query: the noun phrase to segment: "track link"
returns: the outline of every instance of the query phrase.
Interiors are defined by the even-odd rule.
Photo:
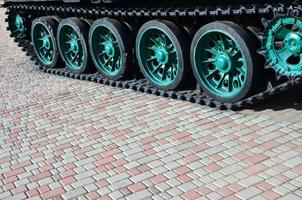
[[[236,7],[198,8],[194,7],[190,8],[151,8],[153,9],[145,8],[129,8],[125,9],[119,8],[87,8],[65,5],[54,5],[30,4],[23,4],[11,3],[4,6],[8,8],[6,14],[9,15],[10,11],[15,10],[31,13],[36,10],[38,18],[40,11],[42,15],[57,15],[61,17],[76,16],[88,19],[95,19],[105,17],[133,17],[137,18],[142,17],[192,17],[219,16],[257,15],[264,16],[270,14],[277,16],[284,13],[291,13],[291,10],[295,10],[294,14],[297,15],[297,8],[300,14],[302,9],[290,6],[269,4],[258,6],[260,5],[240,6]],[[81,74],[81,75],[73,73],[66,68],[60,68],[50,69],[45,67],[37,58],[29,39],[19,39],[15,38],[15,40],[22,49],[39,67],[41,71],[70,78],[95,82],[119,88],[124,88],[168,98],[176,99],[204,105],[222,110],[239,110],[245,108],[246,106],[255,104],[277,94],[285,92],[294,86],[302,83],[302,77],[298,76],[289,78],[283,83],[274,86],[269,82],[266,90],[235,103],[221,103],[209,97],[203,92],[199,90],[169,91],[160,90],[152,86],[144,79],[135,79],[131,80],[115,81],[102,77],[99,73],[91,74]],[[261,34],[258,35],[261,39]]]

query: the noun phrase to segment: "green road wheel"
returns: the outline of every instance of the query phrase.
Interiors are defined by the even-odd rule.
[[[58,48],[61,56],[64,61],[69,69],[74,72],[81,74],[90,71],[91,67],[89,60],[90,57],[87,45],[88,37],[89,26],[88,22],[79,19],[74,17],[71,18],[63,19],[59,25],[57,32],[58,44]]]
[[[172,90],[181,87],[185,83],[188,70],[185,68],[186,64],[186,51],[187,43],[182,32],[176,25],[171,22],[165,21],[153,20],[144,24],[140,29],[137,36],[136,41],[136,53],[138,62],[141,69],[144,75],[148,81],[156,87],[160,89],[167,90]]]
[[[47,67],[51,68],[55,67],[58,62],[60,59],[57,47],[56,38],[56,33],[59,22],[57,18],[51,17],[42,17],[35,19],[32,24],[31,31],[31,36],[33,45],[37,56],[41,63],[42,63]]]
[[[291,17],[281,17],[273,20],[266,28],[264,32],[263,46],[264,54],[267,60],[267,64],[271,67],[278,73],[282,75],[289,76],[302,75],[302,21],[299,19]]]
[[[124,26],[118,21],[114,19],[104,18],[95,21],[92,25],[90,29],[89,36],[89,47],[91,56],[94,63],[97,69],[103,76],[113,80],[116,80],[127,77],[132,71],[127,68],[131,67],[130,61],[132,60],[131,58],[130,37],[129,39],[130,34]]]
[[[21,39],[26,37],[27,27],[27,22],[25,16],[19,13],[14,11],[10,11],[8,19],[8,23],[12,34],[15,38]]]
[[[213,22],[201,27],[195,35],[192,42],[191,49],[191,61],[194,75],[201,87],[207,94],[215,99],[225,103],[236,102],[245,97],[251,90],[254,77],[254,72],[253,68],[254,64],[253,56],[255,55],[256,50],[252,43],[250,36],[244,29],[232,22]]]

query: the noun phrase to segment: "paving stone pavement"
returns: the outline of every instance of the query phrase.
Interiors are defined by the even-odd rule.
[[[302,134],[301,96],[286,95],[274,98],[281,99],[279,108],[277,101],[263,103],[257,108],[250,108],[241,112],[221,111],[202,106],[109,87],[98,84],[65,78],[40,72],[8,36],[4,22],[4,9],[0,9],[0,175],[0,199],[47,199],[51,198],[60,199],[159,199],[274,199],[294,200],[302,198]]]

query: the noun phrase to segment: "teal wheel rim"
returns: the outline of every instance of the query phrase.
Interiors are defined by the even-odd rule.
[[[59,44],[61,53],[64,60],[68,67],[73,70],[78,70],[85,66],[85,60],[87,56],[84,50],[83,44],[81,39],[80,37],[73,27],[69,25],[63,25],[60,30],[59,33]]]
[[[95,64],[97,68],[105,74],[110,77],[114,77],[120,73],[122,69],[122,52],[121,52],[117,38],[114,35],[112,31],[108,28],[104,26],[98,26],[96,27],[95,27],[92,33],[91,42],[92,57]]]
[[[14,37],[19,38],[24,38],[25,36],[26,27],[25,25],[25,21],[24,17],[17,13],[11,13],[9,19],[9,23],[11,31]]]
[[[302,73],[302,21],[296,18],[290,17],[283,17],[273,20],[271,23],[266,29],[264,35],[264,53],[267,59],[269,65],[276,71],[280,74],[288,76],[301,75]]]
[[[178,60],[179,56],[176,50],[175,44],[173,41],[165,31],[157,27],[150,27],[144,31],[139,39],[138,50],[138,57],[139,61],[142,65],[146,76],[156,85],[162,87],[169,86],[177,81],[177,76],[179,72],[179,66],[180,64]]]
[[[194,61],[193,66],[198,73],[199,78],[206,89],[213,95],[221,97],[226,99],[235,97],[243,91],[247,78],[247,64],[246,59],[240,47],[237,42],[233,39],[231,35],[221,30],[213,30],[207,32],[200,37],[194,50]]]
[[[55,42],[52,37],[49,31],[45,26],[43,23],[36,23],[33,28],[32,31],[32,41],[38,57],[41,62],[46,65],[50,65],[54,62],[55,58],[55,53],[54,46]]]

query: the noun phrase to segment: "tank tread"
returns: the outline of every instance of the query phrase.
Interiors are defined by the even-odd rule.
[[[267,99],[273,95],[285,92],[294,86],[302,83],[302,77],[298,76],[292,77],[285,82],[276,86],[269,87],[264,91],[235,103],[221,103],[209,97],[203,92],[197,89],[196,90],[174,91],[166,91],[160,90],[152,86],[144,79],[135,79],[131,80],[115,81],[102,77],[99,73],[91,74],[85,74],[79,75],[67,70],[67,68],[60,68],[50,69],[45,67],[37,58],[30,42],[28,39],[15,39],[18,44],[26,54],[28,56],[38,65],[41,71],[52,74],[70,78],[95,82],[119,88],[132,89],[132,90],[164,97],[181,100],[208,106],[213,108],[217,108],[221,110],[239,110],[245,107]],[[276,4],[254,5],[234,7],[200,8],[155,8],[150,9],[148,8],[123,9],[119,8],[104,8],[100,9],[96,8],[79,8],[75,6],[55,5],[57,6],[47,6],[39,4],[25,4],[21,5],[16,4],[5,5],[8,10],[37,11],[43,11],[45,16],[47,14],[51,15],[55,14],[65,16],[69,14],[90,19],[94,19],[102,17],[108,17],[112,16],[117,17],[185,17],[183,16],[200,17],[204,16],[245,15],[258,14],[263,15],[289,12],[288,11],[288,7],[283,4]]]

